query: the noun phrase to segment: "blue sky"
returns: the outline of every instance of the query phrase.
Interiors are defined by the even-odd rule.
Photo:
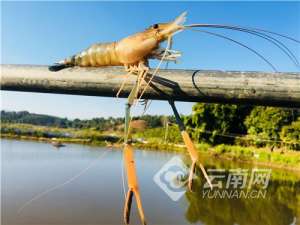
[[[231,24],[262,28],[288,35],[300,39],[300,2],[294,2],[156,2],[2,2],[2,49],[1,60],[3,64],[39,64],[48,65],[84,49],[93,43],[114,41],[144,29],[153,23],[170,21],[185,10],[189,13],[187,23],[216,23]],[[252,53],[225,40],[195,32],[187,31],[176,35],[173,48],[182,51],[183,55],[178,65],[169,64],[169,68],[196,69],[238,70],[250,70],[271,71],[270,67]],[[125,100],[109,98],[45,94],[1,91],[2,109],[9,110],[27,110],[31,112],[54,115],[71,118],[90,118],[104,116],[123,116]],[[296,69],[286,56],[264,40],[235,32],[224,32],[218,31],[249,45],[265,55],[281,71],[296,71]],[[172,114],[167,102],[154,101],[147,113],[154,114]],[[186,114],[191,113],[192,103],[178,103],[180,113]],[[300,59],[300,48],[290,41],[284,41]],[[134,113],[139,114],[142,110],[138,108]]]

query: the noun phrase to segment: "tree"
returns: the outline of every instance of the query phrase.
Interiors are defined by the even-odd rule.
[[[280,136],[281,139],[284,143],[286,145],[291,149],[300,150],[300,116],[297,121],[295,121],[290,125],[283,126],[281,131]]]
[[[268,145],[279,145],[275,143],[280,140],[280,132],[282,127],[291,123],[293,119],[293,111],[289,109],[270,107],[257,106],[252,110],[250,114],[246,119],[244,124],[247,128],[247,134],[252,135],[257,139],[253,143],[259,146]],[[259,139],[271,140],[275,142],[267,142]]]
[[[252,107],[247,105],[243,105],[217,104],[198,103],[193,106],[193,112],[191,116],[185,117],[185,123],[189,130],[192,134],[193,138],[198,141],[204,141],[212,144],[227,143],[233,143],[235,139],[226,135],[230,133],[239,134],[246,134],[246,129],[244,123],[243,123],[245,118],[251,111]]]

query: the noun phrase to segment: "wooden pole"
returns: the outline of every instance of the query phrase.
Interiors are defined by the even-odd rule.
[[[163,100],[172,99],[176,101],[228,103],[265,105],[287,107],[300,108],[300,73],[280,73],[224,71],[184,70],[161,70],[158,75],[154,78],[150,86],[142,97],[146,99]],[[18,65],[1,65],[1,89],[11,91],[40,92],[45,93],[68,94],[78,95],[115,97],[126,73],[122,67],[86,68],[81,68],[77,67],[64,69],[58,72],[50,72],[46,66]],[[120,97],[127,97],[135,82],[136,78],[133,74],[125,85]],[[148,74],[148,79],[152,74]]]

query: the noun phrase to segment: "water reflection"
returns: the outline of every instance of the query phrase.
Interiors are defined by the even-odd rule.
[[[208,192],[203,187],[205,180],[201,175],[201,171],[197,171],[197,178],[194,184],[194,192],[186,192],[185,196],[188,203],[188,207],[185,214],[186,219],[191,223],[201,222],[207,225],[215,225],[219,224],[226,225],[240,224],[247,225],[259,224],[282,225],[296,224],[299,220],[300,216],[300,182],[298,177],[293,175],[289,176],[284,175],[284,172],[273,170],[269,184],[267,189],[265,198],[248,198],[244,196],[240,198],[221,198],[220,196],[204,195],[205,191]],[[223,168],[229,166],[223,162],[216,166],[211,164],[206,165],[211,168]],[[236,189],[230,188],[225,191],[236,191]],[[257,191],[263,191],[263,189],[257,189]],[[248,189],[244,189],[241,191],[245,191]]]

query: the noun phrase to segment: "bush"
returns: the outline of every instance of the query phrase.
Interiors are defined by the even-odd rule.
[[[158,128],[147,129],[143,132],[139,132],[134,135],[138,138],[146,138],[148,141],[153,142],[164,142],[165,135],[166,133],[166,129],[162,127]],[[167,139],[167,143],[180,143],[182,142],[182,138],[180,134],[179,128],[175,125],[171,125],[173,126],[169,126],[168,131]]]
[[[294,122],[290,125],[283,126],[280,135],[280,137],[283,142],[285,142],[284,145],[291,149],[298,150],[300,150],[300,116],[297,121]]]
[[[247,133],[255,139],[252,143],[258,146],[273,145],[281,145],[276,141],[280,141],[280,131],[283,126],[291,123],[293,119],[293,111],[289,109],[287,110],[282,108],[266,107],[258,106],[253,109],[250,114],[246,119],[244,124],[247,128]],[[267,142],[264,140],[271,140],[275,142]]]

